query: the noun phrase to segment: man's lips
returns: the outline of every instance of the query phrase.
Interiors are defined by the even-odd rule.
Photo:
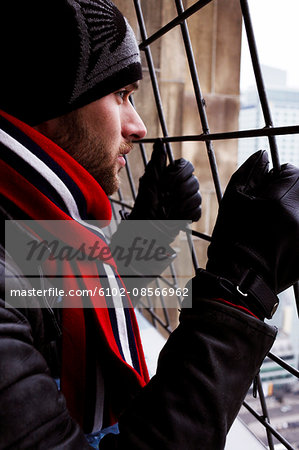
[[[126,161],[124,157],[124,155],[126,155],[132,150],[133,146],[134,145],[127,145],[122,147],[120,153],[118,157],[119,164],[123,167],[126,165]]]

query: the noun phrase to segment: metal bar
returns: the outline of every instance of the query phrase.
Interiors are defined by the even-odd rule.
[[[204,134],[210,134],[209,128],[208,121],[205,109],[205,102],[201,90],[198,76],[194,57],[191,42],[187,25],[185,19],[180,25],[181,29],[186,53],[193,86],[194,91],[198,109]],[[205,141],[208,156],[217,198],[219,203],[222,197],[220,182],[215,155],[212,143],[210,139]],[[182,1],[180,0],[175,0],[177,11],[179,15],[182,15],[184,11]]]
[[[145,166],[147,165],[148,161],[144,145],[145,144],[141,143],[139,144],[140,150],[140,151],[144,165]]]
[[[112,198],[110,198],[110,201],[116,204],[118,204],[124,207],[125,208],[132,210],[132,206],[128,204],[125,202]]]
[[[251,20],[250,13],[247,0],[240,0],[241,7],[243,16],[246,33],[247,34],[248,44],[250,52],[259,96],[264,117],[266,126],[271,128],[273,125],[271,114],[268,102],[264,83],[258,55],[256,43]],[[280,166],[278,151],[277,145],[275,137],[271,135],[269,138],[269,143],[272,159],[274,169],[279,170]]]
[[[126,163],[126,170],[129,183],[133,199],[134,201],[136,198],[136,191],[132,175],[129,162],[125,154],[124,156]]]
[[[192,235],[207,241],[211,242],[211,236],[205,234],[197,231],[196,230],[192,230]]]
[[[294,285],[293,287],[294,291],[295,300],[297,308],[297,314],[299,319],[299,282],[297,281]]]
[[[111,202],[111,207],[114,220],[117,220],[118,219],[114,204],[115,203]]]
[[[262,408],[263,416],[264,420],[270,423],[268,411],[262,386],[260,376],[259,374],[257,377],[257,386],[259,395],[260,403]],[[272,434],[268,428],[266,428],[266,432],[269,446],[269,450],[274,450],[274,446]]]
[[[144,165],[145,166],[146,166],[148,161],[146,153],[144,144],[139,142],[139,147],[142,158]],[[131,94],[130,99],[130,101],[132,104],[135,109],[135,105],[133,96]]]
[[[169,325],[167,326],[165,326],[165,324],[152,308],[149,308],[145,307],[144,309],[149,312],[152,317],[153,317],[155,321],[159,323],[165,330],[169,332],[169,335],[172,331]],[[138,306],[137,307],[138,309]]]
[[[299,134],[299,125],[292,126],[287,126],[268,128],[263,128],[225,132],[206,134],[193,135],[177,136],[173,136],[161,137],[163,142],[183,142],[198,141],[219,140],[223,140],[255,137],[264,136],[280,135]],[[143,143],[152,143],[158,138],[146,138],[141,141]]]
[[[152,56],[150,48],[147,45],[144,50],[147,61],[150,76],[156,104],[159,118],[163,134],[164,137],[168,136],[168,132],[164,114],[157,79]],[[144,21],[141,7],[140,0],[134,0],[134,3],[142,39],[144,42],[147,38],[147,35]],[[174,161],[172,150],[169,142],[166,142],[166,148],[168,156],[170,163],[173,163]]]
[[[168,281],[168,279],[162,276],[160,276],[159,279],[165,283],[163,284],[165,284],[170,287],[177,287],[177,283],[176,285],[175,281],[173,282]],[[172,266],[172,263],[171,264]]]
[[[172,264],[171,262],[170,267],[170,271],[172,276],[173,282],[173,287],[176,288],[178,287],[178,285],[176,273],[173,262]],[[180,308],[182,304],[182,296],[177,295],[177,298],[179,305]]]
[[[165,321],[164,324],[164,328],[166,325],[166,328],[170,328],[170,322],[169,318],[168,309],[166,308],[163,294],[161,293],[159,297],[160,297],[160,300],[163,311],[163,313]],[[156,285],[160,290],[161,284],[160,286],[159,278],[157,278],[156,281]]]
[[[289,442],[266,421],[246,402],[243,402],[243,405],[257,420],[275,436],[288,450],[296,450]]]
[[[154,312],[153,308],[151,305],[151,304],[150,300],[148,296],[146,296],[147,300],[148,305],[147,307],[143,301],[144,300],[139,299],[137,303],[136,307],[142,314],[142,309],[145,309],[149,314],[154,328],[157,328],[156,321],[156,320],[153,313],[152,315],[152,311]]]
[[[194,269],[196,270],[199,266],[198,260],[196,255],[192,239],[192,237],[191,233],[187,232],[186,231],[187,241],[188,239],[188,244],[190,249],[192,260]]]
[[[168,136],[168,132],[163,110],[161,98],[159,90],[158,83],[151,53],[150,48],[147,46],[144,47],[145,54],[147,61],[154,94],[159,118],[164,138]],[[147,38],[146,30],[142,12],[139,0],[134,0],[135,7],[141,35],[144,42]],[[195,252],[192,241],[192,235],[187,237],[191,252],[193,264],[196,269],[198,264]],[[173,154],[170,143],[166,141],[166,148],[168,156],[170,163],[174,162]],[[161,299],[163,305],[163,296]],[[167,323],[167,328],[169,328]]]
[[[121,206],[121,210],[123,213],[124,209],[125,204],[124,206],[123,201],[122,192],[120,188],[119,187],[118,192],[119,201],[115,200],[114,201],[115,204],[119,204]],[[120,217],[117,217],[118,220],[120,220]]]
[[[140,50],[144,50],[146,46],[148,46],[161,37],[169,31],[178,25],[200,9],[212,1],[213,0],[199,0],[193,5],[184,11],[184,13],[177,16],[177,17],[167,24],[160,29],[151,36],[147,38],[143,39],[143,41],[139,46]]]
[[[277,356],[270,352],[269,352],[267,356],[272,360],[278,364],[280,366],[296,377],[299,378],[299,371],[287,363]]]

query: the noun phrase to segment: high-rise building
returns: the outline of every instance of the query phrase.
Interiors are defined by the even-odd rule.
[[[282,70],[273,68],[266,66],[262,66],[262,70],[266,89],[267,96],[274,126],[282,126],[299,125],[299,89],[287,87],[286,82],[286,72]],[[241,94],[241,103],[239,119],[239,126],[240,130],[259,128],[263,128],[265,125],[256,86],[249,88]],[[299,134],[293,134],[276,136],[279,153],[281,163],[289,162],[299,167]],[[260,149],[269,149],[268,137],[254,137],[256,138],[239,139],[238,156],[238,163],[242,164],[251,154]]]

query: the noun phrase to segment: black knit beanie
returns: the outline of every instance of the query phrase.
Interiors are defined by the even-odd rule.
[[[138,46],[133,32],[127,21],[110,0],[5,0],[0,2],[0,56],[1,60],[0,79],[0,108],[31,125],[36,125],[46,120],[57,117],[83,106],[140,79],[142,75]]]

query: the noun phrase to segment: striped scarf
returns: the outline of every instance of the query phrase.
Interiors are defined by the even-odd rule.
[[[114,423],[123,409],[127,406],[132,397],[148,382],[148,374],[145,362],[136,318],[128,295],[121,295],[125,290],[112,257],[105,256],[105,261],[98,259],[75,269],[83,276],[77,277],[70,275],[74,269],[70,266],[63,271],[69,275],[63,279],[65,289],[91,289],[99,291],[110,287],[111,298],[100,297],[104,307],[98,308],[92,295],[88,300],[91,307],[83,309],[81,296],[73,297],[63,310],[62,331],[62,361],[61,384],[70,413],[79,423],[86,432],[95,431]],[[97,242],[97,247],[108,249],[102,231],[86,222],[91,219],[110,221],[111,217],[111,207],[108,199],[101,187],[88,172],[68,154],[55,144],[32,128],[1,111],[0,119],[1,167],[1,184],[0,193],[8,203],[22,212],[22,217],[13,217],[17,219],[50,220],[69,221],[69,232],[61,238],[75,249],[79,247],[82,241],[91,245]]]

